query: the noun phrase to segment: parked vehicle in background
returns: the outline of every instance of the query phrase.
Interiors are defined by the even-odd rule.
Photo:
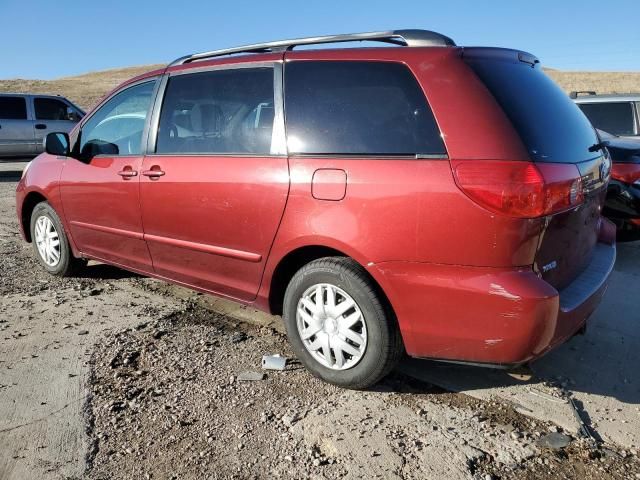
[[[603,214],[615,223],[618,229],[618,240],[640,240],[640,139],[630,139],[618,137],[598,129],[598,134],[607,147],[612,159],[612,167],[611,178],[608,188]]]
[[[318,377],[341,386],[363,389],[386,375],[405,351],[411,356],[507,367],[532,361],[580,331],[601,300],[615,260],[615,227],[600,216],[610,172],[610,160],[593,127],[572,101],[544,73],[534,55],[510,49],[457,47],[449,37],[430,31],[402,30],[272,42],[186,56],[161,69],[132,79],[114,90],[70,133],[49,133],[45,153],[33,161],[18,184],[16,206],[22,232],[43,267],[52,274],[67,275],[89,258],[239,301],[283,316],[290,342],[299,360]],[[386,48],[311,49],[296,51],[295,46],[364,40],[383,42]]]
[[[595,127],[616,136],[626,138],[640,138],[640,94],[598,94],[592,91],[571,92],[570,96],[578,105]]]
[[[69,132],[86,113],[67,99],[61,96],[1,93],[0,98],[0,157],[32,157],[42,152],[44,137],[51,132]]]

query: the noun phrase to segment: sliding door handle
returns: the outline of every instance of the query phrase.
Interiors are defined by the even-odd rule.
[[[152,167],[152,169],[148,170],[142,172],[142,175],[152,178],[157,178],[162,176],[166,173],[158,168],[160,167]]]

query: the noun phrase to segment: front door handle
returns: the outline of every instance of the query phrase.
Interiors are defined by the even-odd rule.
[[[118,172],[118,176],[119,175],[124,178],[122,179],[127,179],[138,175],[138,172],[131,169],[131,167],[125,167],[123,170]]]
[[[152,166],[150,170],[142,171],[142,175],[152,178],[157,178],[161,176],[165,175],[165,172],[161,170],[159,166],[155,165],[153,166]]]
[[[35,124],[35,128],[38,129],[43,130],[41,129],[46,129],[48,125],[44,124],[38,123],[40,124]]]

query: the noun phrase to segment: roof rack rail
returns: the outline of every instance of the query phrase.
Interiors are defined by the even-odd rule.
[[[399,30],[322,36],[277,41],[258,44],[254,44],[194,54],[178,58],[168,66],[180,65],[200,60],[239,53],[266,53],[290,50],[297,46],[306,45],[362,41],[376,41],[410,47],[456,46],[455,42],[449,37],[433,31],[414,29]]]
[[[571,97],[569,98],[575,99],[582,94],[589,96],[593,95],[597,95],[595,91],[571,91],[569,95]]]

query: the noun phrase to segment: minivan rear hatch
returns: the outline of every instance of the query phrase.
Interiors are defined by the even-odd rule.
[[[578,206],[547,216],[535,260],[534,269],[549,283],[559,290],[571,283],[588,265],[592,258],[600,230],[601,214],[611,167],[611,162],[593,127],[585,116],[563,91],[543,72],[537,59],[530,54],[514,50],[478,47],[463,49],[463,58],[481,80],[501,107],[519,134],[530,158],[542,171],[551,164],[562,164],[569,168],[574,164],[576,178],[580,180],[583,199]]]

